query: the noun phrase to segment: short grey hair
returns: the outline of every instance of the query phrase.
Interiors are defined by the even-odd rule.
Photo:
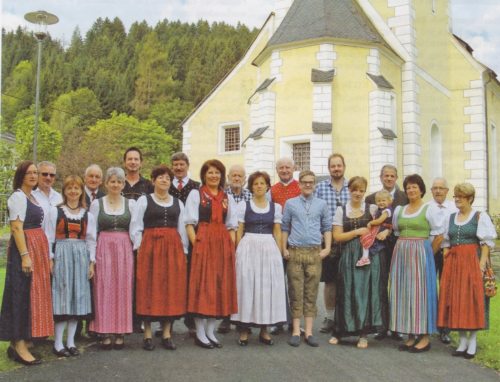
[[[235,171],[241,171],[243,172],[243,176],[246,177],[246,173],[245,169],[242,165],[236,164],[234,165],[233,165],[229,168],[228,175]]]
[[[107,169],[106,173],[105,182],[107,183],[109,179],[113,176],[116,176],[118,180],[122,181],[120,182],[125,182],[125,173],[123,169],[119,167],[111,167]]]
[[[86,169],[84,173],[85,176],[87,176],[90,171],[94,169],[99,171],[102,178],[103,173],[101,167],[99,165],[95,164],[90,164]]]
[[[55,169],[56,169],[56,165],[52,162],[48,161],[42,161],[37,164],[37,168],[40,172],[40,168],[43,167],[51,167]]]
[[[185,153],[181,152],[175,152],[171,157],[171,163],[173,164],[174,161],[184,161],[189,167],[189,159],[187,155]]]
[[[439,181],[443,182],[445,188],[449,189],[448,183],[446,179],[442,177],[437,177],[433,179],[432,186],[431,188],[434,187],[434,184]]]
[[[397,178],[398,176],[398,171],[396,167],[394,165],[390,164],[385,164],[381,169],[380,173],[380,177],[382,177],[384,172],[384,170],[389,169],[394,171],[396,175]]]
[[[292,167],[295,167],[295,163],[293,159],[289,157],[282,157],[276,161],[276,168],[277,168],[282,164],[286,162],[291,163]]]

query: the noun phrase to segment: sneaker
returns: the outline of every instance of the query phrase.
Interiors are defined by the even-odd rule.
[[[356,267],[360,267],[372,264],[369,258],[362,258],[358,260],[356,264]]]

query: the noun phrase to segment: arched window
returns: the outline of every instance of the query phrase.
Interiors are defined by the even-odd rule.
[[[436,123],[433,123],[431,129],[430,155],[430,172],[432,179],[442,176],[442,139],[440,130]]]
[[[497,131],[496,126],[492,124],[491,126],[490,143],[491,141],[490,148],[490,163],[489,172],[490,184],[491,196],[496,199],[498,196],[498,156],[497,135]]]

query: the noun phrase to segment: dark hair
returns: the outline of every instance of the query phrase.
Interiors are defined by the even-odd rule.
[[[33,161],[26,160],[19,163],[16,169],[16,171],[14,175],[13,184],[13,189],[14,191],[21,188],[23,181],[28,169],[31,165],[35,165]]]
[[[328,162],[327,164],[329,168],[331,159],[336,158],[340,158],[342,162],[344,167],[345,167],[345,161],[343,155],[339,153],[332,153],[328,158]]]
[[[210,159],[212,160],[207,160],[202,166],[200,170],[200,177],[202,185],[206,184],[205,180],[205,176],[210,166],[211,167],[215,167],[221,174],[221,178],[219,186],[223,188],[225,187],[226,171],[226,169],[222,162],[216,159]]]
[[[360,186],[364,186],[366,191],[367,186],[367,182],[366,178],[359,176],[353,176],[348,182],[348,189],[351,191],[358,190]]]
[[[174,153],[171,157],[171,163],[173,164],[174,161],[184,161],[189,167],[189,159],[187,155],[185,153],[181,152],[176,152],[178,153]]]
[[[413,175],[409,175],[404,179],[403,184],[404,191],[406,194],[406,189],[408,184],[416,184],[419,188],[422,194],[421,197],[425,196],[426,191],[426,187],[424,182],[421,176],[417,174],[411,174]]]
[[[268,172],[260,171],[256,171],[249,176],[247,185],[247,189],[251,192],[253,193],[253,184],[255,180],[261,177],[264,179],[267,186],[268,191],[271,187],[271,183],[269,174],[266,173]]]
[[[136,147],[129,147],[125,152],[123,156],[123,161],[127,160],[126,159],[127,154],[132,151],[135,151],[139,153],[139,156],[142,163],[143,159],[142,153],[140,149]]]
[[[84,208],[86,208],[86,200],[85,195],[86,195],[84,187],[84,183],[81,177],[76,175],[68,175],[64,180],[61,193],[62,193],[63,201],[62,205],[63,204],[67,204],[67,198],[65,194],[65,189],[70,186],[70,185],[75,184],[79,186],[81,190],[81,194],[79,200],[79,207]]]
[[[171,182],[174,178],[174,175],[172,171],[168,166],[164,164],[159,164],[161,165],[154,166],[151,173],[151,181],[154,181],[157,177],[161,175],[168,174],[170,178]]]

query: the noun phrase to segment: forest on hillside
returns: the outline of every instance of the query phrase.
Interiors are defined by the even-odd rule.
[[[233,26],[223,23],[209,23],[205,21],[194,23],[164,20],[152,27],[144,21],[134,23],[127,32],[121,19],[98,19],[84,36],[76,28],[68,46],[49,36],[43,43],[41,80],[38,159],[56,161],[59,174],[80,173],[89,163],[99,163],[103,168],[120,163],[123,150],[132,144],[141,147],[148,159],[149,165],[167,161],[173,151],[180,149],[182,136],[180,123],[237,62],[243,56],[258,32],[240,24]],[[32,142],[33,138],[37,42],[31,32],[19,28],[11,32],[2,31],[2,63],[1,132],[15,134],[16,142],[13,146],[1,141],[1,162],[32,158]]]

